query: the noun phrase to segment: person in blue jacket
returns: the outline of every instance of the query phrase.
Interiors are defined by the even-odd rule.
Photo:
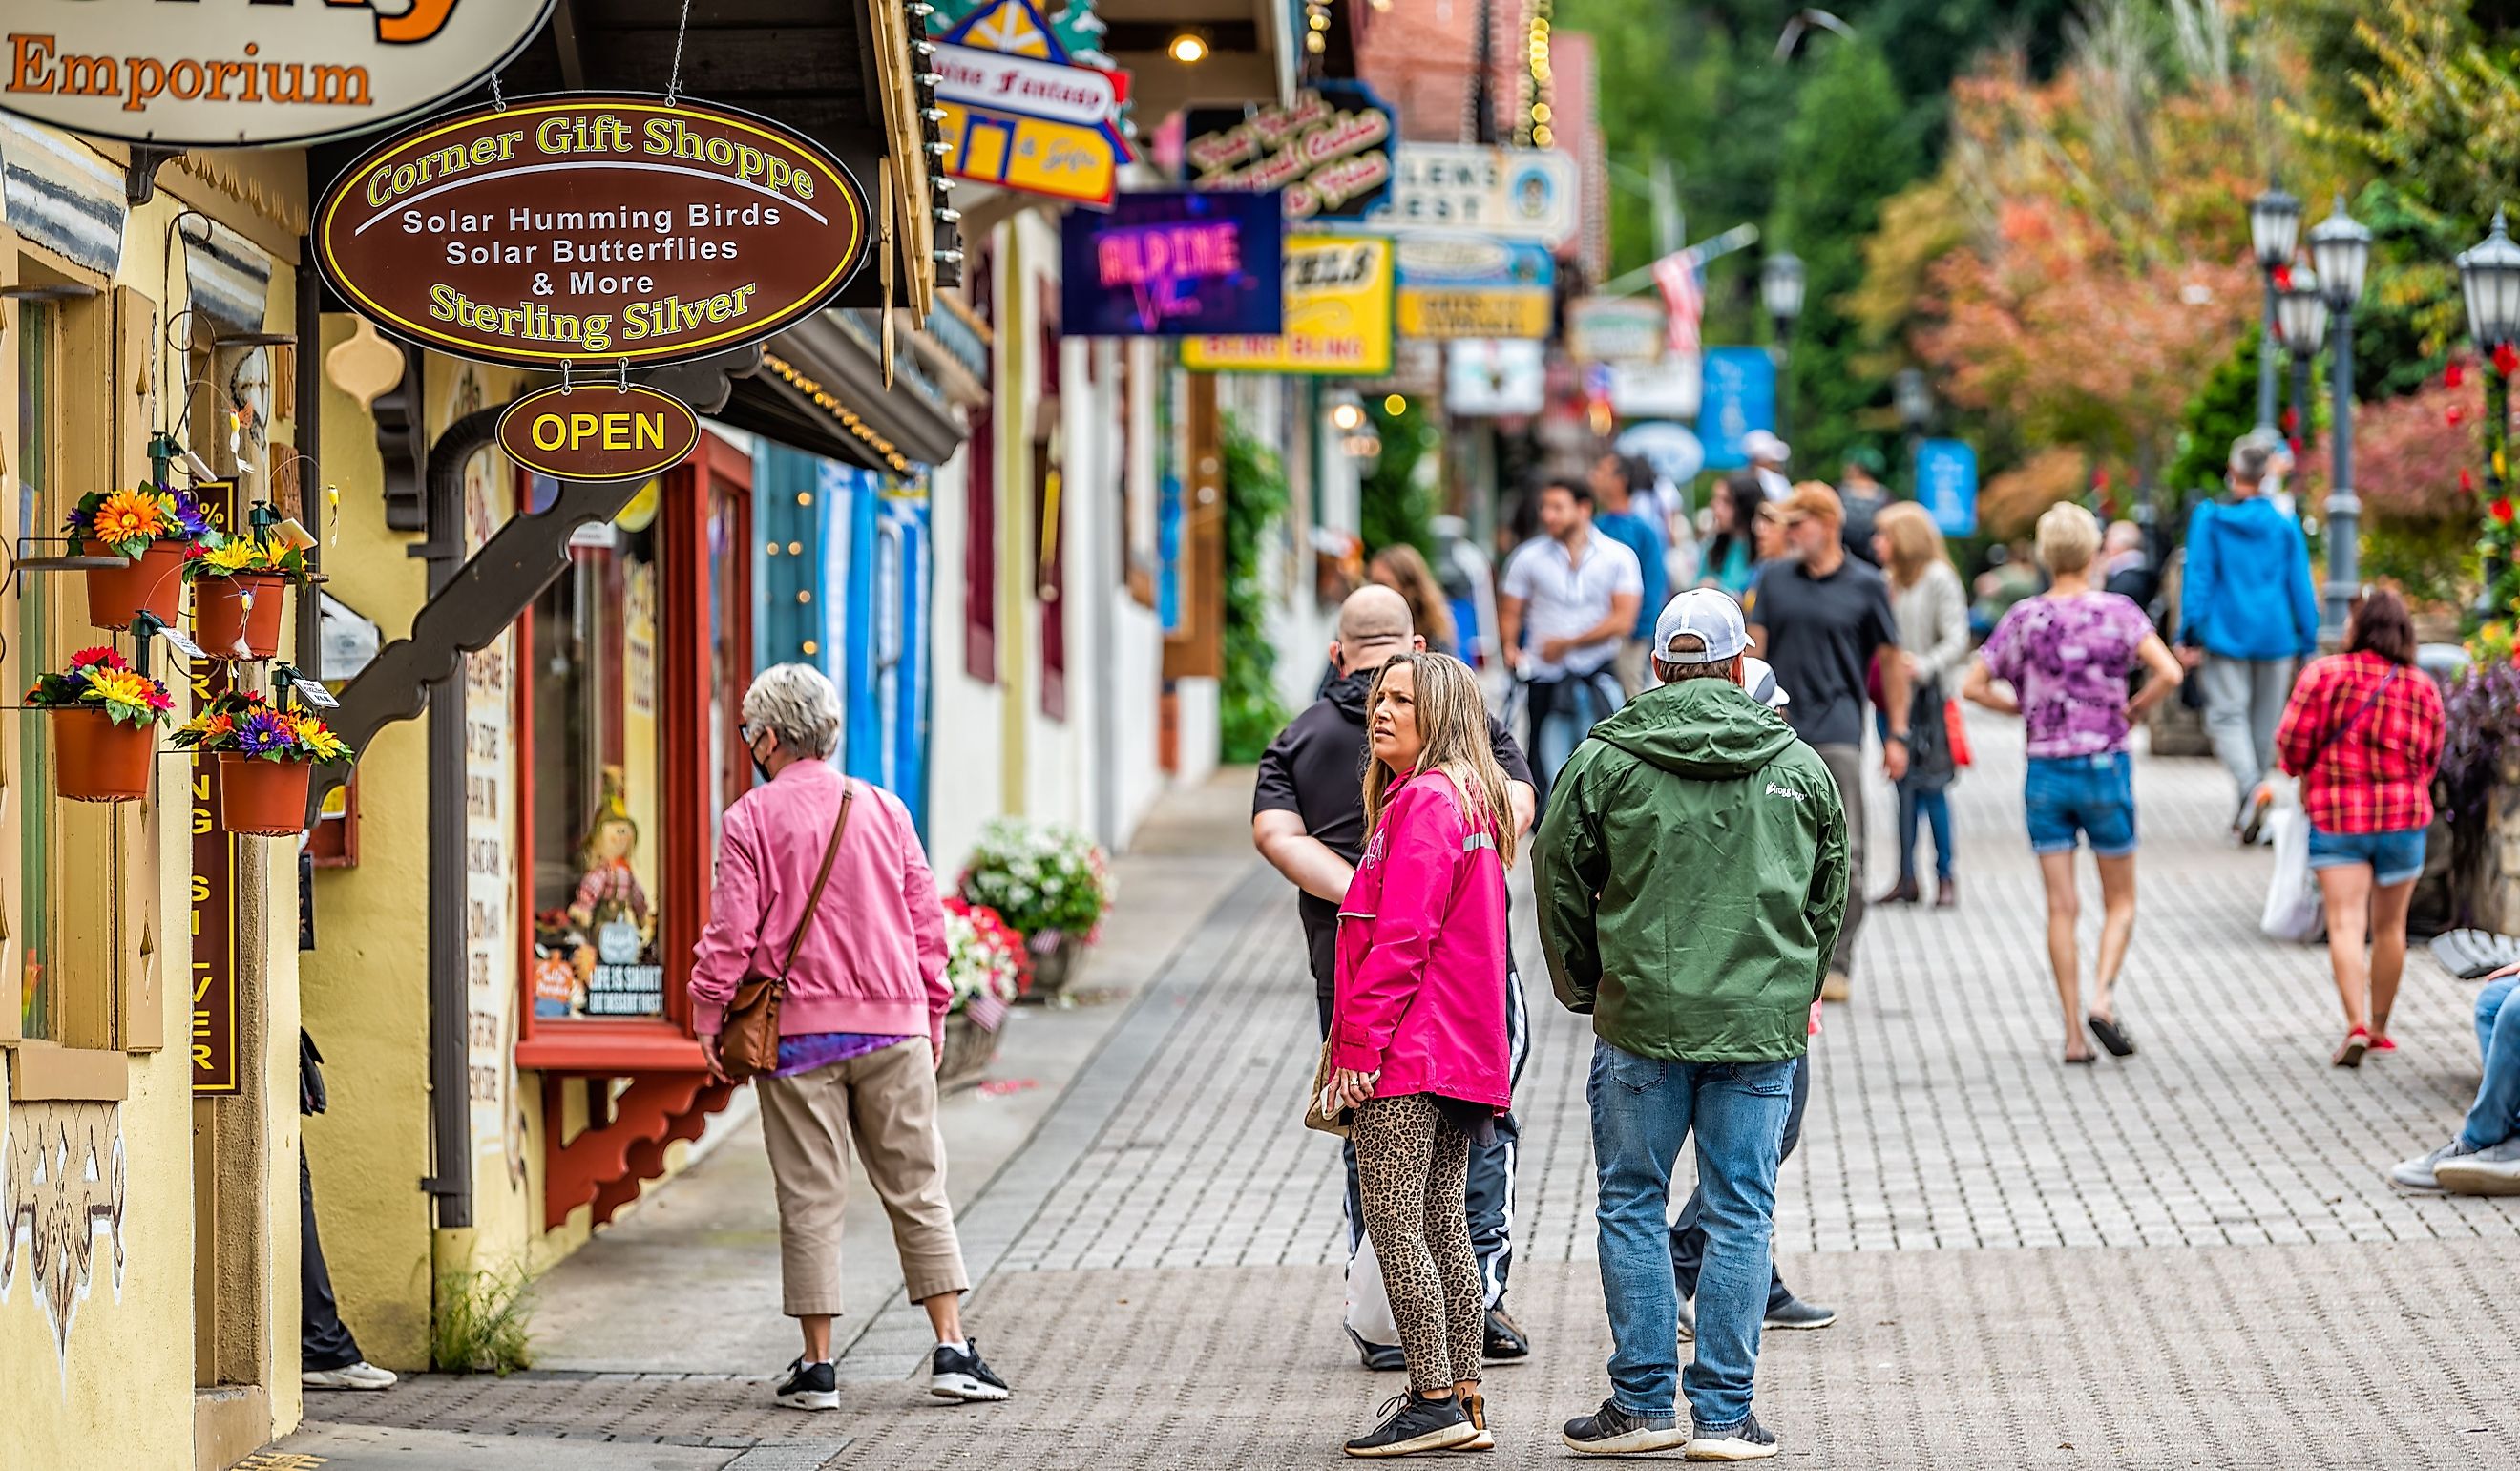
[[[2274,736],[2299,663],[2318,652],[2319,615],[2305,538],[2297,522],[2263,495],[2273,447],[2254,434],[2235,441],[2227,468],[2230,499],[2200,504],[2191,516],[2186,539],[2178,644],[2183,664],[2198,670],[2204,724],[2217,756],[2231,774],[2237,790],[2233,827],[2243,842],[2255,842],[2272,799],[2264,780],[2272,769]]]

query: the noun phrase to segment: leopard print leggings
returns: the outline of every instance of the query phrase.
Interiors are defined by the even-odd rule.
[[[1414,1094],[1370,1100],[1354,1109],[1353,1135],[1364,1224],[1377,1256],[1388,1300],[1399,1328],[1413,1388],[1422,1395],[1447,1391],[1458,1382],[1479,1380],[1485,1322],[1484,1294],[1470,1243],[1464,1206],[1469,1138],[1444,1116],[1431,1095]]]

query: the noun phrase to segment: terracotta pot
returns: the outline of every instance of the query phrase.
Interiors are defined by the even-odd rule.
[[[154,767],[158,727],[156,723],[137,725],[116,723],[102,709],[66,709],[53,712],[53,736],[58,793],[66,799],[95,802],[138,800],[147,797]]]
[[[950,1092],[977,1085],[998,1054],[1001,1034],[980,1027],[968,1013],[956,1012],[946,1016],[943,1048],[937,1076],[937,1088],[940,1092]]]
[[[288,579],[268,574],[246,574],[222,577],[201,577],[194,584],[195,640],[211,658],[259,660],[273,657],[278,650]]]
[[[229,832],[279,836],[299,834],[305,829],[308,785],[312,763],[300,760],[274,761],[223,751],[219,753],[218,789],[221,828]]]
[[[85,574],[91,624],[99,628],[126,629],[140,611],[148,611],[171,627],[180,613],[181,568],[186,557],[186,542],[158,539],[125,567],[87,570]],[[88,556],[116,556],[106,544],[92,539],[83,542],[82,553]]]

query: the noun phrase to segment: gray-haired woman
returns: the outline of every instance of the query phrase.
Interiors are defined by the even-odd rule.
[[[725,812],[709,923],[697,946],[690,989],[694,1026],[711,1073],[722,1077],[718,1038],[735,990],[747,975],[786,974],[776,1069],[760,1079],[761,1119],[780,1209],[784,1311],[801,1325],[805,1349],[775,1395],[779,1404],[805,1409],[837,1408],[830,1324],[840,1309],[839,1270],[850,1138],[891,1220],[909,1298],[924,1306],[937,1337],[928,1387],[938,1398],[1000,1401],[1010,1393],[962,1329],[958,1299],[969,1286],[948,1198],[934,1074],[948,1000],[944,915],[935,882],[906,808],[891,792],[847,779],[830,765],[843,717],[836,690],[819,670],[788,663],[761,672],[743,697],[742,737],[763,780]],[[810,901],[828,849],[837,843],[819,902]]]

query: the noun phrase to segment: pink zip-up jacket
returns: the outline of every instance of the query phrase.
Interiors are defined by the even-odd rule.
[[[1508,1025],[1508,900],[1504,864],[1486,816],[1472,817],[1448,777],[1437,772],[1413,774],[1387,790],[1385,808],[1340,907],[1331,1040],[1333,1065],[1361,1073],[1380,1072],[1375,1097],[1430,1093],[1504,1110],[1510,1104]]]
[[[748,974],[776,974],[801,918],[839,811],[844,782],[856,792],[845,834],[780,1006],[781,1035],[842,1033],[927,1038],[939,1048],[951,993],[944,977],[948,954],[942,901],[908,812],[896,795],[868,783],[845,779],[825,762],[798,760],[742,797],[724,812],[710,918],[696,947],[690,990],[694,1030],[702,1036],[717,1034],[738,985]]]

